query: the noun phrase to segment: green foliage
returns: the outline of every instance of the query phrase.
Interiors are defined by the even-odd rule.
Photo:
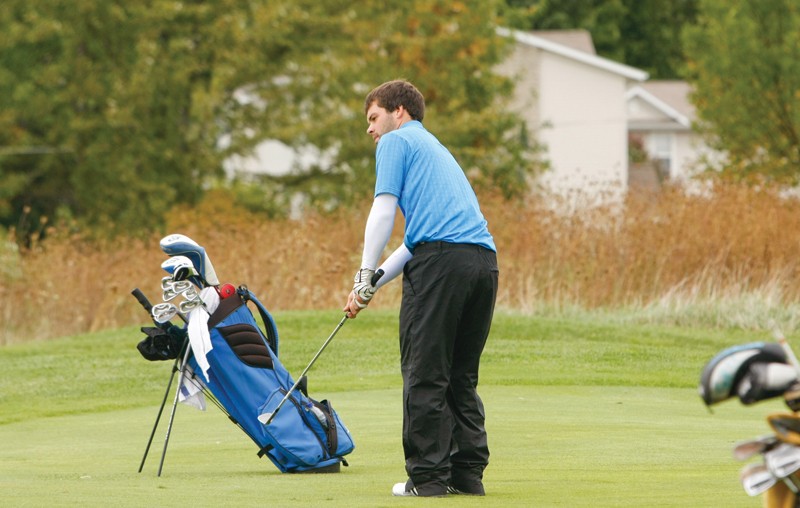
[[[622,0],[625,7],[625,14],[620,29],[623,52],[623,62],[648,72],[651,79],[673,79],[685,77],[685,56],[681,35],[684,28],[695,23],[697,15],[697,5],[699,0]]]
[[[755,0],[701,0],[699,25],[686,31],[686,42],[692,81],[695,89],[694,100],[703,128],[718,148],[727,152],[730,162],[722,173],[736,179],[765,178],[796,183],[800,178],[800,84],[800,5],[791,0],[766,2]]]
[[[520,139],[521,122],[503,111],[502,100],[509,95],[511,83],[492,74],[491,67],[503,58],[506,42],[494,34],[496,2],[421,0],[401,3],[294,0],[255,2],[243,0],[201,1],[87,2],[7,0],[0,7],[0,145],[0,223],[13,224],[23,206],[30,206],[32,218],[56,216],[59,209],[96,229],[141,232],[160,226],[171,206],[196,202],[208,186],[221,180],[223,161],[231,155],[248,155],[263,139],[279,140],[298,153],[311,150],[325,155],[313,167],[263,179],[262,190],[272,209],[287,209],[290,196],[301,191],[312,205],[329,207],[367,196],[374,177],[372,141],[364,134],[363,97],[373,86],[400,76],[416,81],[429,100],[431,128],[481,180],[510,194],[521,192],[529,167],[526,140]]]
[[[547,30],[584,29],[590,32],[597,52],[601,56],[639,68],[648,72],[653,79],[674,79],[682,76],[684,64],[682,42],[680,37],[683,27],[695,21],[697,0],[566,0],[506,0],[503,12],[504,21],[511,27],[529,30]]]

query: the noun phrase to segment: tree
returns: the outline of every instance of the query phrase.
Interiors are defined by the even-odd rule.
[[[503,11],[506,22],[512,27],[526,30],[585,29],[591,33],[597,53],[602,56],[647,71],[653,79],[674,79],[680,77],[684,70],[684,59],[681,35],[683,27],[695,21],[697,0],[506,0]]]
[[[584,29],[591,33],[594,45],[598,54],[617,61],[623,61],[624,53],[620,30],[625,12],[622,0],[506,0],[505,18],[513,28],[528,30],[553,30]]]
[[[681,35],[685,27],[694,24],[697,16],[697,0],[622,0],[625,7],[625,14],[620,29],[624,63],[648,72],[651,79],[673,79],[682,78],[685,74],[685,57]]]
[[[738,180],[761,176],[774,180],[796,183],[800,180],[800,44],[800,5],[791,0],[764,2],[757,0],[701,0],[698,26],[686,30],[686,46],[689,59],[690,80],[694,86],[693,101],[697,109],[700,124],[716,148],[727,153],[729,161],[722,173]]]
[[[496,1],[416,0],[389,5],[373,0],[354,4],[344,0],[217,0],[163,0],[86,2],[5,0],[0,10],[0,158],[0,182],[19,190],[0,195],[0,221],[11,225],[22,206],[31,206],[33,215],[65,214],[95,228],[140,231],[158,227],[173,204],[194,202],[222,176],[222,161],[234,154],[245,155],[264,139],[276,139],[299,151],[311,147],[330,156],[313,167],[284,177],[268,177],[260,188],[270,206],[284,209],[288,196],[300,191],[318,206],[334,206],[364,196],[374,178],[373,147],[365,131],[362,99],[370,88],[390,78],[405,77],[417,81],[428,99],[430,124],[480,182],[502,188],[509,196],[523,189],[530,166],[522,122],[503,110],[501,100],[509,95],[511,83],[490,71],[503,56],[506,43],[494,33]]]

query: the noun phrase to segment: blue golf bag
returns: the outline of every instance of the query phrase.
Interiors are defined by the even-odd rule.
[[[257,298],[244,286],[240,286],[234,295],[221,300],[216,310],[209,316],[208,327],[210,334],[211,349],[204,355],[207,365],[206,378],[194,354],[188,360],[188,381],[200,384],[208,396],[257,444],[259,457],[266,455],[281,472],[337,472],[341,464],[348,465],[343,457],[354,449],[353,439],[328,400],[317,401],[309,397],[302,380],[268,425],[259,420],[260,416],[272,413],[295,383],[278,358],[279,337],[273,318]],[[247,302],[254,303],[265,326],[263,332],[248,307]]]

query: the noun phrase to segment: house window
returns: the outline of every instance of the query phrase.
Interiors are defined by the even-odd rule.
[[[672,173],[672,160],[673,134],[669,133],[654,133],[649,136],[648,151],[651,160],[655,162],[657,166],[662,179],[668,179]]]

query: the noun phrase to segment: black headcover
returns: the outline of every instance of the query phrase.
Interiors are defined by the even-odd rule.
[[[737,386],[748,372],[750,365],[757,363],[788,363],[785,353],[779,344],[775,343],[755,342],[727,348],[718,354],[707,363],[702,372],[699,388],[699,393],[705,404],[709,406],[728,399],[736,394]]]
[[[164,329],[157,327],[142,327],[141,330],[147,337],[137,344],[137,349],[144,358],[150,361],[158,361],[175,359],[179,356],[187,335],[187,330],[174,325],[171,325]]]

